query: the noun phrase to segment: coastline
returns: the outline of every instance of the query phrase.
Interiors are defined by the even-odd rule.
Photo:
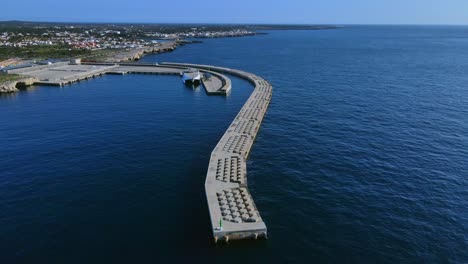
[[[111,62],[115,63],[133,61],[137,61],[149,54],[155,54],[174,51],[177,47],[188,44],[193,42],[175,40],[177,41],[163,42],[159,43],[153,46],[150,46],[132,49],[124,50],[120,50],[115,53],[110,54],[104,58],[99,60],[83,59],[84,62]]]
[[[139,48],[119,50],[110,52],[104,56],[95,59],[88,57],[81,60],[85,63],[118,63],[133,62],[141,60],[145,55],[165,53],[173,51],[179,47],[189,44],[197,44],[203,42],[199,40],[185,40],[177,40],[165,42],[160,42],[152,46],[141,47]],[[0,94],[5,94],[19,92],[19,91],[35,84],[38,80],[37,78],[33,78],[26,76],[24,76],[14,80],[9,80],[6,77],[4,81],[0,78]],[[6,73],[0,73],[0,75],[9,76],[11,71],[6,71]],[[250,36],[252,35],[240,35],[235,37]],[[77,59],[70,58],[71,61]]]
[[[92,62],[113,63],[117,63],[137,61],[147,55],[151,54],[155,54],[174,51],[177,47],[194,42],[186,41],[173,41],[169,42],[158,43],[159,45],[148,47],[137,48],[129,50],[121,50],[117,52],[108,54],[109,55],[99,60],[85,59],[84,58],[83,62]],[[8,71],[5,73],[0,73],[0,78],[2,75],[6,77],[0,79],[0,94],[5,94],[14,93],[33,85],[40,80],[28,76],[20,75],[19,76],[12,74]]]
[[[31,77],[24,76],[14,80],[7,80],[0,82],[0,94],[14,93],[19,91],[20,89],[28,87],[34,85],[34,83],[38,81],[38,79]]]
[[[177,38],[177,34],[173,34],[174,38],[164,38],[168,42],[159,42],[151,44],[149,42],[144,46],[128,48],[106,49],[100,49],[88,50],[86,54],[81,54],[86,50],[82,50],[77,53],[69,53],[70,56],[66,57],[60,56],[59,51],[52,51],[51,58],[63,58],[61,59],[48,59],[44,61],[36,63],[40,56],[12,57],[0,62],[13,61],[17,64],[10,64],[14,66],[12,69],[5,68],[1,68],[4,73],[0,73],[0,77],[3,75],[8,77],[0,78],[0,93],[13,93],[35,84],[35,80],[29,80],[10,82],[8,75],[18,69],[37,66],[54,60],[59,63],[66,61],[80,60],[86,63],[118,63],[133,62],[141,60],[145,55],[171,52],[181,46],[189,44],[202,43],[200,39],[209,38],[220,38],[243,37],[267,34],[269,33],[250,31],[251,30],[266,30],[270,29],[289,30],[305,29],[308,30],[321,30],[334,29],[337,27],[331,26],[305,26],[301,27],[293,26],[280,27],[276,26],[267,25],[263,27],[257,27],[251,28],[247,27],[249,31],[234,32],[228,31],[210,33],[205,35],[201,33],[197,35],[182,33],[177,33],[182,35]],[[186,38],[194,38],[194,40],[189,40]],[[133,47],[136,42],[131,42]],[[9,63],[2,65],[6,67]],[[172,36],[171,34],[166,36]]]

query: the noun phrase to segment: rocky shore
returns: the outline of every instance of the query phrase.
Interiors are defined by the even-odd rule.
[[[39,80],[30,77],[26,77],[26,78],[19,79],[14,81],[5,81],[7,82],[0,83],[0,93],[10,93],[19,91],[20,88],[24,88],[31,85],[35,82]]]
[[[201,41],[181,40],[170,41],[157,43],[151,46],[139,47],[136,48],[119,50],[114,52],[107,53],[105,56],[98,59],[83,59],[83,62],[95,62],[114,63],[134,61],[138,61],[143,57],[148,54],[154,54],[168,52],[175,50],[177,47],[188,44],[197,43],[201,43]],[[21,89],[34,84],[34,83],[39,81],[38,79],[30,77],[20,77],[19,79],[9,78],[11,79],[1,80],[0,78],[0,93],[12,93],[17,92]]]
[[[147,54],[153,54],[173,51],[179,46],[187,44],[192,42],[184,41],[172,41],[168,42],[164,42],[156,44],[153,46],[137,48],[120,51],[104,59],[104,62],[120,62],[133,61],[137,61]]]
[[[164,42],[158,43],[153,46],[149,46],[138,48],[123,50],[113,53],[108,54],[104,59],[99,60],[99,62],[116,63],[122,62],[135,61],[140,60],[144,56],[148,54],[153,54],[173,51],[179,46],[192,43],[200,43],[196,42],[182,40],[182,41],[176,40],[178,41],[174,41]],[[0,80],[0,93],[12,93],[17,92],[21,89],[34,84],[34,83],[39,81],[38,79],[30,77],[22,77],[18,79]],[[83,61],[93,62],[93,60],[88,60],[84,59]]]

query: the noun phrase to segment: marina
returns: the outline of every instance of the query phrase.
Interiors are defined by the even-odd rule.
[[[225,74],[230,74],[245,79],[254,85],[254,90],[211,153],[205,184],[205,190],[214,241],[228,242],[232,240],[267,238],[267,228],[261,217],[248,188],[246,162],[271,99],[272,93],[272,87],[267,81],[260,77],[250,73],[234,69],[205,65],[178,63],[145,64],[139,63],[122,63],[118,64],[106,63],[62,63],[20,69],[10,72],[36,78],[36,84],[61,86],[107,74],[150,74],[179,75],[185,84],[189,78],[202,80],[207,94],[227,95],[231,90],[231,81]],[[201,72],[205,78],[201,78]]]
[[[231,79],[226,76],[217,72],[205,70],[203,70],[204,74],[204,78],[202,78],[203,85],[205,88],[206,93],[209,95],[226,95],[230,93],[232,84],[231,83]]]
[[[196,86],[200,84],[201,82],[201,75],[199,71],[195,69],[190,69],[189,67],[189,69],[182,71],[181,75],[182,81],[184,84],[189,85],[194,85]]]

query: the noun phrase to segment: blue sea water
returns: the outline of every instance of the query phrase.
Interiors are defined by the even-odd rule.
[[[468,263],[468,27],[349,26],[335,30],[311,31],[268,31],[266,35],[238,38],[212,39],[178,48],[175,52],[145,57],[146,62],[172,61],[211,64],[246,70],[266,78],[274,87],[272,101],[248,162],[249,186],[269,233],[269,240],[236,242],[221,246],[213,244],[204,192],[204,180],[211,151],[253,89],[249,83],[233,77],[233,92],[229,97],[206,96],[202,88],[193,90],[183,86],[177,77],[146,75],[108,76],[64,87],[37,87],[17,94],[0,97],[0,263],[127,263],[194,262],[347,263]]]

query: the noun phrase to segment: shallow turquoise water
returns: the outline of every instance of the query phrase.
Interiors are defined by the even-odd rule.
[[[247,82],[234,78],[233,94],[226,98],[205,95],[202,89],[192,90],[183,86],[177,77],[143,75],[107,76],[61,88],[41,87],[11,96],[0,97],[0,139],[3,155],[0,161],[0,258],[6,262],[139,262],[152,263],[164,260],[180,261],[233,262],[254,260],[274,262],[425,263],[467,263],[468,184],[466,176],[468,169],[468,53],[468,27],[348,27],[343,29],[322,31],[276,31],[253,37],[204,40],[203,44],[188,45],[170,53],[146,57],[143,61],[173,61],[211,64],[242,69],[262,76],[274,85],[273,99],[248,162],[249,183],[254,198],[269,229],[269,240],[233,243],[226,247],[212,244],[203,187],[210,152],[248,96],[252,88]]]

